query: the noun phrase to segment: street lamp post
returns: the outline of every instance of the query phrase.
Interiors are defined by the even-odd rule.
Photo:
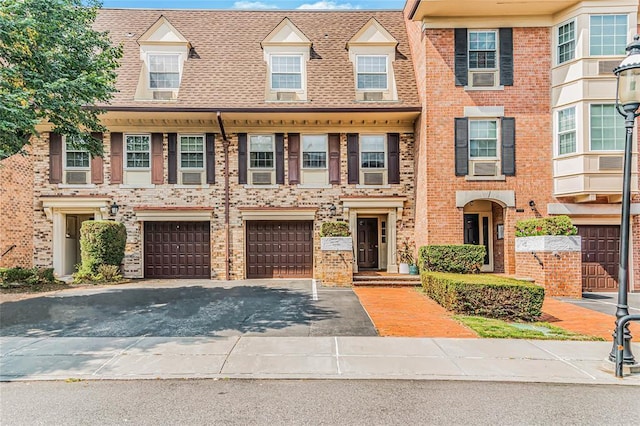
[[[616,330],[614,330],[614,346],[609,356],[610,360],[615,362],[616,349],[617,325],[620,319],[629,314],[627,299],[629,276],[628,266],[629,262],[630,230],[631,184],[631,175],[633,136],[633,129],[640,105],[640,36],[636,35],[633,40],[626,48],[628,55],[614,71],[617,78],[617,86],[616,107],[619,113],[625,117],[626,138],[625,142],[622,199],[620,238],[619,273],[618,279],[619,283],[616,316]],[[636,364],[631,349],[631,335],[627,324],[624,329],[623,358],[623,363],[629,365]]]

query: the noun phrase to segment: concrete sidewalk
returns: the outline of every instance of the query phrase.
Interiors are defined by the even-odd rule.
[[[233,336],[216,338],[136,337],[111,338],[103,337],[62,337],[42,338],[0,337],[0,381],[11,381],[83,379],[87,380],[120,379],[231,378],[272,379],[388,379],[457,380],[640,385],[640,375],[626,376],[623,380],[604,370],[604,360],[611,348],[611,342],[601,342],[435,338],[351,337],[278,337]],[[640,356],[640,345],[634,344],[633,351]]]

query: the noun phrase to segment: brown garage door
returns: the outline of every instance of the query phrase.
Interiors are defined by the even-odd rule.
[[[247,278],[312,278],[313,254],[313,222],[309,221],[248,221],[246,224]]]
[[[618,280],[620,232],[620,226],[588,225],[590,226],[578,226],[579,234],[582,239],[582,283],[583,291],[616,291],[618,287],[617,278]]]
[[[144,237],[145,277],[150,278],[210,278],[210,222],[144,222]]]

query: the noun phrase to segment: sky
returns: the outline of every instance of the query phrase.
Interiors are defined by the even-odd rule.
[[[103,7],[116,8],[142,8],[165,9],[252,9],[256,10],[279,9],[291,10],[296,9],[392,9],[403,9],[406,0],[103,0]]]

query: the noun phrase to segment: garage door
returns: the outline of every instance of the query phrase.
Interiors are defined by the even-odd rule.
[[[210,278],[210,222],[144,222],[144,239],[145,277],[150,278]]]
[[[613,226],[592,225],[590,226],[578,226],[578,230],[582,240],[582,283],[583,291],[616,291],[618,287],[617,281],[618,277],[619,259],[620,227],[615,225]]]
[[[313,221],[247,221],[246,226],[247,278],[312,278],[313,256]]]

